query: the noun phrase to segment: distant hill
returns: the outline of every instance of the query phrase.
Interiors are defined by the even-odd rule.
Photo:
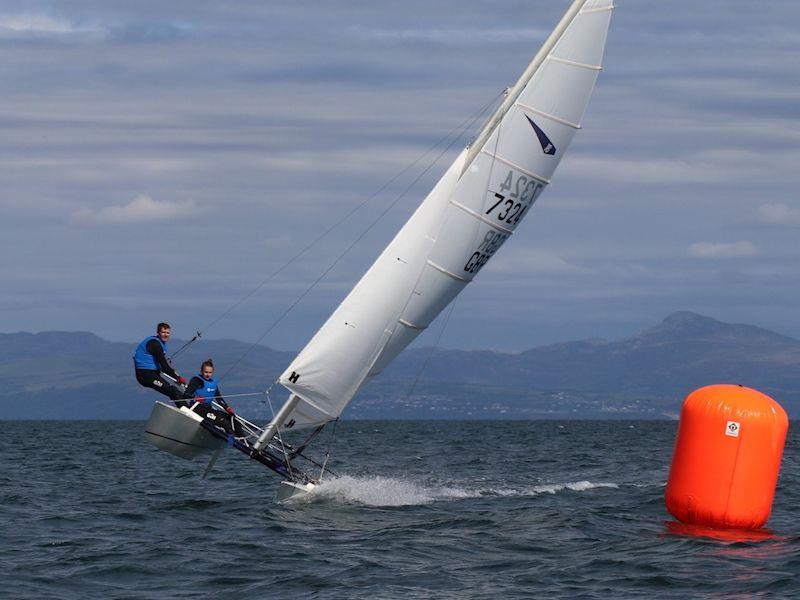
[[[683,397],[695,388],[712,383],[741,383],[774,396],[794,418],[800,417],[800,341],[755,326],[726,323],[685,311],[671,314],[657,326],[619,341],[587,340],[543,346],[519,353],[422,348],[408,350],[362,391],[344,415],[348,418],[660,418],[678,415]],[[77,418],[144,419],[156,394],[137,385],[132,376],[131,357],[135,344],[107,342],[90,333],[47,332],[0,334],[0,373],[6,383],[6,393],[0,400],[3,419]],[[219,374],[249,351],[222,385],[226,395],[262,391],[288,364],[296,352],[279,351],[232,340],[202,341],[192,346],[175,361],[182,372],[192,374],[203,359],[214,356]],[[249,396],[230,400],[245,414],[266,420],[270,414],[262,396]],[[170,347],[179,348],[182,342],[174,341]],[[274,401],[278,404],[285,396],[277,395]]]

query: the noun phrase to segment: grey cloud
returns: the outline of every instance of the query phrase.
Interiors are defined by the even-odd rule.
[[[122,225],[155,222],[164,222],[190,218],[198,214],[199,210],[196,204],[192,200],[180,202],[164,201],[155,200],[146,195],[139,195],[127,204],[107,206],[98,209],[82,208],[72,214],[71,219],[74,223],[92,225]]]
[[[747,241],[739,241],[735,242],[714,243],[710,242],[698,242],[690,245],[687,250],[688,255],[695,258],[706,259],[729,259],[734,258],[749,257],[757,255],[757,250],[751,242]]]
[[[526,28],[495,28],[487,29],[476,27],[465,29],[425,28],[416,27],[412,29],[364,28],[353,28],[354,34],[370,37],[408,41],[430,41],[445,44],[457,44],[463,46],[485,45],[489,44],[494,45],[511,42],[527,42],[538,39],[544,39],[549,34],[549,30]]]
[[[772,203],[761,205],[758,209],[758,215],[761,222],[770,225],[795,228],[800,227],[800,208],[792,207],[784,203]]]
[[[493,1],[314,2],[306,3],[173,1],[107,2],[76,0],[66,3],[6,2],[3,14],[40,14],[75,32],[0,40],[0,75],[7,84],[0,101],[0,178],[3,182],[0,250],[27,270],[2,268],[8,296],[39,300],[2,306],[0,330],[93,329],[113,339],[135,339],[143,324],[163,316],[188,332],[209,322],[343,214],[352,209],[516,78],[567,2]],[[458,302],[443,340],[446,345],[515,348],[573,337],[607,336],[651,323],[680,307],[800,335],[800,323],[792,310],[798,291],[796,229],[774,226],[776,206],[794,207],[798,158],[796,34],[788,25],[800,19],[800,5],[787,1],[759,5],[741,0],[664,3],[627,0],[614,13],[605,66],[582,130],[536,210]],[[421,164],[377,197],[208,335],[254,339],[421,172]],[[453,156],[456,148],[415,185],[266,342],[293,349],[303,344],[412,211]],[[182,207],[169,221],[92,227],[69,221],[79,210],[98,219],[142,194]],[[698,240],[750,242],[759,254],[726,260],[700,260],[686,253]],[[144,233],[161,241],[157,250],[140,244]]]
[[[50,15],[45,12],[0,12],[0,40],[43,41],[47,40],[66,42],[73,40],[93,40],[102,39],[104,32],[102,28],[77,24],[69,20]]]

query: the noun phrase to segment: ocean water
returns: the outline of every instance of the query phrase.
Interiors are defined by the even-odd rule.
[[[143,422],[1,422],[3,467],[0,476],[0,598],[493,598],[800,598],[800,526],[796,517],[800,494],[797,426],[790,429],[769,530],[761,536],[698,536],[675,527],[664,507],[663,495],[676,427],[675,422],[386,422],[346,421],[338,425],[331,464],[336,471],[310,498],[280,506],[272,500],[278,480],[264,468],[235,451],[227,451],[208,478],[201,480],[204,463],[184,461],[154,450],[142,437]]]

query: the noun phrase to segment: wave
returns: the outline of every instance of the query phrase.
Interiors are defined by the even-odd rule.
[[[309,495],[298,499],[301,502],[329,501],[360,504],[368,506],[393,507],[430,504],[435,502],[479,498],[522,496],[534,496],[542,494],[554,494],[565,491],[582,492],[600,488],[619,488],[618,484],[611,482],[592,482],[584,480],[573,482],[546,484],[523,488],[501,487],[494,487],[471,489],[467,487],[442,485],[427,485],[420,482],[380,476],[361,477],[344,475],[327,479]]]
[[[619,487],[618,484],[611,482],[603,482],[595,483],[585,480],[576,482],[559,484],[542,485],[534,487],[533,490],[536,493],[545,493],[554,494],[563,490],[578,491],[578,492],[601,488],[611,488],[615,489]]]
[[[345,475],[327,479],[309,495],[302,499],[306,501],[329,500],[373,506],[402,506],[427,504],[440,500],[475,497],[463,488],[443,486],[427,486],[417,482],[381,476],[359,477]]]

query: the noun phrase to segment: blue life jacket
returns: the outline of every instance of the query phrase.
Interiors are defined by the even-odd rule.
[[[210,404],[216,396],[218,392],[218,386],[216,380],[213,378],[209,380],[204,379],[202,375],[199,374],[195,376],[203,383],[203,386],[194,391],[194,398],[201,397],[203,398],[202,402],[205,404]]]
[[[157,340],[162,346],[166,355],[167,345],[156,336],[149,336],[142,341],[137,347],[133,356],[134,364],[136,369],[153,370],[158,371],[160,367],[156,364],[154,356],[147,351],[146,348],[147,343],[151,340]]]

